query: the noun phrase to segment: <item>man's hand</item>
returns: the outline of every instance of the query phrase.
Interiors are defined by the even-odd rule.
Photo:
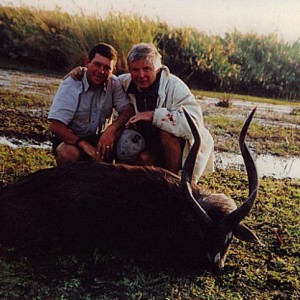
[[[63,77],[63,81],[64,80],[68,77],[71,76],[75,81],[79,81],[83,78],[85,70],[86,70],[86,68],[79,66],[73,69],[67,74]]]
[[[116,134],[117,130],[114,124],[111,124],[111,125],[107,127],[105,131],[102,134],[97,145],[96,156],[96,160],[98,161],[102,161],[109,162],[112,153],[114,149],[114,145],[116,137]]]
[[[142,121],[147,121],[151,122],[153,121],[153,117],[154,113],[153,111],[147,111],[143,112],[140,112],[131,117],[125,125],[127,129],[129,127],[137,122]]]
[[[82,140],[78,145],[78,147],[80,147],[86,154],[90,156],[94,159],[97,160],[97,151],[96,147],[93,146],[86,141]]]

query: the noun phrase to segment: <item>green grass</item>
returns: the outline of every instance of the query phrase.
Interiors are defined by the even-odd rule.
[[[0,186],[12,183],[16,180],[28,174],[41,169],[54,166],[55,164],[54,160],[51,153],[51,150],[47,149],[40,149],[26,148],[28,147],[14,149],[10,147],[4,145],[0,145],[0,164],[1,168],[0,173]]]
[[[299,259],[300,247],[300,232],[299,228],[300,218],[299,208],[300,202],[300,180],[262,178],[256,203],[249,217],[245,218],[245,224],[254,230],[264,245],[251,245],[234,239],[223,274],[217,277],[212,276],[209,272],[200,270],[194,274],[180,275],[166,269],[152,271],[137,264],[132,259],[117,252],[106,253],[99,249],[94,249],[81,253],[55,248],[29,254],[23,254],[17,249],[1,249],[0,262],[0,298],[5,299],[158,299],[188,300],[203,299],[217,300],[224,299],[298,299],[300,295],[300,263]],[[53,165],[50,151],[22,149],[14,150],[0,145],[1,173],[1,183],[12,182],[28,173]],[[239,203],[246,197],[247,181],[244,173],[232,170],[220,170],[202,178],[199,184],[208,189],[226,193]]]
[[[278,156],[299,156],[300,138],[300,130],[296,127],[270,126],[254,121],[253,121],[247,135],[247,139],[255,150],[255,154],[270,154]],[[204,119],[206,124],[215,140],[215,147],[218,151],[239,153],[239,149],[237,141],[240,130],[242,127],[244,120],[238,120],[229,113],[229,115],[217,114],[207,114]]]
[[[42,95],[35,94],[23,92],[19,91],[17,87],[16,88],[8,89],[0,89],[0,97],[1,101],[0,103],[0,107],[4,108],[8,108],[27,107],[27,108],[34,107],[42,107],[49,106],[49,101],[45,102],[45,97]]]

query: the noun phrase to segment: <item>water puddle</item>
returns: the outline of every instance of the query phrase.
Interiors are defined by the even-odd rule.
[[[18,91],[20,90],[25,92],[32,93],[37,93],[43,95],[48,95],[53,96],[61,80],[62,79],[51,76],[48,76],[40,74],[28,73],[20,71],[1,69],[0,67],[0,88],[10,89]]]
[[[19,148],[25,147],[29,147],[39,149],[47,149],[51,147],[51,142],[49,141],[41,143],[34,140],[29,140],[29,141],[17,139],[15,138],[11,138],[3,137],[4,136],[0,137],[0,144],[8,146],[14,149]]]
[[[293,178],[300,179],[300,157],[292,157],[286,158],[282,157],[278,157],[270,155],[259,155],[254,158],[256,164],[259,176],[270,176],[279,179],[288,177]],[[241,155],[230,153],[215,153],[215,162],[216,168],[235,168],[241,170],[245,170],[243,160]]]

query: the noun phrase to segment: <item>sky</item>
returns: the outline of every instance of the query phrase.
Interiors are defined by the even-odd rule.
[[[288,42],[292,42],[300,38],[300,0],[0,0],[3,5],[7,4],[15,6],[26,5],[48,9],[53,9],[57,7],[69,13],[75,13],[82,12],[86,15],[92,14],[101,16],[105,16],[106,13],[113,10],[125,13],[137,13],[142,16],[148,16],[151,18],[166,21],[169,25],[178,27],[183,26],[190,26],[211,35],[215,34],[223,36],[225,32],[232,32],[235,28],[243,33],[252,32],[265,35],[271,33],[276,33],[278,38]]]

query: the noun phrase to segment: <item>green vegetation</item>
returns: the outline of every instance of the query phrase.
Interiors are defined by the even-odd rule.
[[[27,93],[21,92],[17,90],[11,89],[1,89],[0,92],[0,97],[1,101],[0,106],[2,108],[7,108],[28,107],[26,108],[35,107],[44,107],[49,106],[50,103],[45,101],[45,97],[41,95]]]
[[[259,124],[254,121],[248,133],[248,138],[252,146],[257,154],[272,154],[278,156],[299,156],[300,138],[300,131],[295,127],[270,126],[263,124]],[[239,150],[237,142],[238,136],[244,120],[238,120],[233,117],[233,112],[226,115],[221,113],[217,114],[205,116],[205,123],[215,139],[215,149],[222,152],[232,152],[239,153]]]
[[[163,269],[153,271],[136,264],[132,259],[117,252],[106,253],[98,249],[89,250],[83,253],[55,248],[29,254],[23,254],[17,249],[0,249],[0,298],[7,299],[108,299],[150,299],[154,300],[165,299],[181,300],[208,299],[212,300],[243,299],[299,299],[300,281],[299,277],[300,267],[299,255],[300,247],[299,213],[300,197],[300,181],[291,179],[277,180],[270,178],[262,178],[260,182],[258,199],[250,215],[245,221],[250,228],[254,229],[264,245],[251,245],[235,240],[230,250],[225,269],[222,275],[215,277],[206,271],[200,271],[195,274],[176,274],[170,270]],[[1,183],[12,182],[28,173],[53,165],[49,151],[22,148],[15,150],[0,145]],[[226,193],[239,203],[245,198],[247,189],[247,181],[244,173],[232,170],[218,171],[213,174],[203,177],[200,183],[204,188]]]
[[[50,150],[48,149],[36,149],[24,147],[14,149],[4,145],[0,145],[0,164],[1,168],[0,175],[0,186],[5,185],[12,183],[18,179],[28,174],[44,168],[53,167],[55,163]]]
[[[86,16],[84,14],[70,15],[59,10],[49,11],[27,7],[16,8],[0,6],[0,57],[4,60],[9,59],[41,69],[45,68],[56,71],[65,72],[76,65],[83,64],[83,60],[89,48],[101,40],[112,44],[118,49],[120,56],[118,67],[118,73],[126,72],[126,55],[132,45],[141,41],[154,43],[162,53],[164,63],[170,68],[172,72],[180,77],[190,86],[200,89],[286,99],[299,100],[300,96],[300,39],[292,43],[287,43],[278,40],[275,33],[265,36],[258,35],[254,33],[242,34],[236,30],[230,33],[226,33],[225,37],[215,36],[210,36],[193,28],[186,27],[180,28],[171,27],[159,20],[154,20],[136,15],[115,14],[112,12],[104,17],[100,15]]]

